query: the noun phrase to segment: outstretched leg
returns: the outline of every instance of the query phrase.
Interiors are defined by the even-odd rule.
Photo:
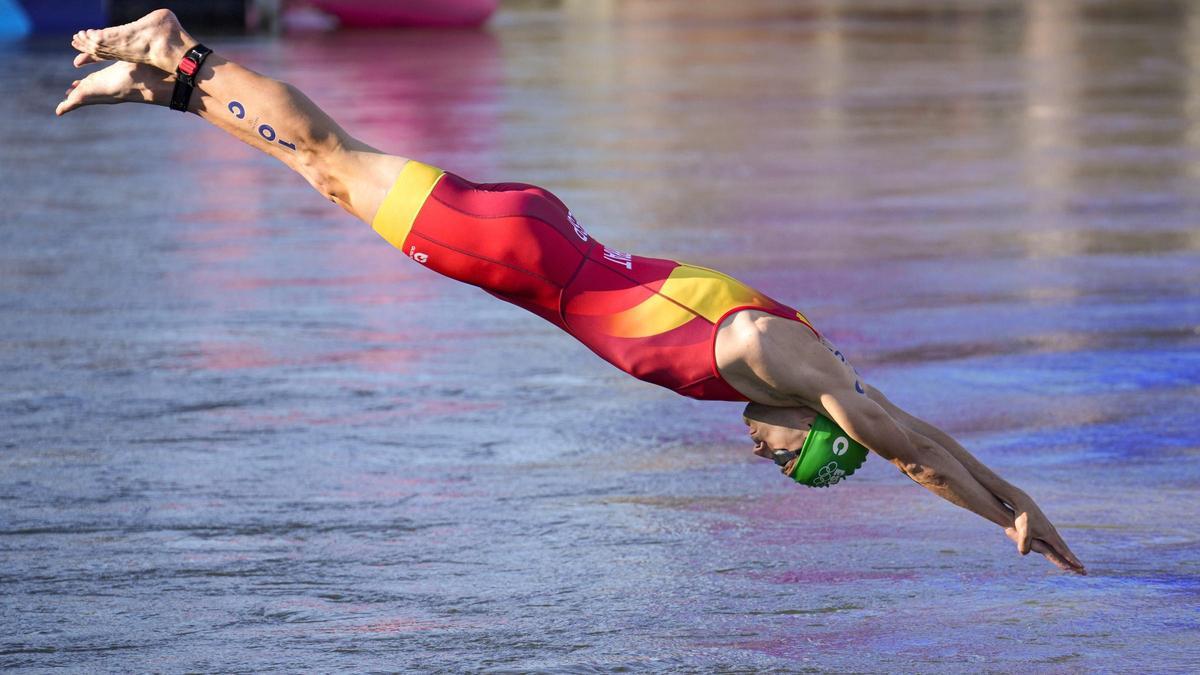
[[[368,224],[407,159],[383,153],[350,136],[314,103],[294,86],[260,75],[213,52],[196,75],[197,86],[190,101],[189,111],[245,142],[283,161],[325,196]],[[113,59],[123,62],[93,74],[74,85],[56,111],[59,116],[87,104],[136,100],[165,106],[169,104],[175,67],[189,48],[197,43],[180,25],[170,10],[157,10],[135,22],[111,28],[83,31],[73,36],[72,45],[81,52],[75,59],[76,66]],[[157,81],[154,71],[164,74]]]

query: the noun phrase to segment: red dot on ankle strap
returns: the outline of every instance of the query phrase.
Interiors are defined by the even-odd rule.
[[[179,62],[178,68],[183,74],[190,76],[194,75],[199,65],[189,57],[185,57]]]

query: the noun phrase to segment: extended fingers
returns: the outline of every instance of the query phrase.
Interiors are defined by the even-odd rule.
[[[1073,567],[1083,570],[1084,566],[1072,552],[1055,527],[1047,522],[1049,532],[1044,534],[1041,538],[1047,545],[1051,547],[1057,552],[1059,556],[1071,563]]]
[[[1034,540],[1031,545],[1032,550],[1042,555],[1049,561],[1056,566],[1065,571],[1073,571],[1071,565],[1061,556],[1050,547],[1040,540]]]
[[[1083,565],[1077,560],[1073,560],[1065,556],[1049,544],[1040,539],[1034,539],[1032,542],[1032,550],[1042,555],[1053,564],[1063,570],[1083,575],[1087,574]]]
[[[1005,534],[1017,544],[1018,550],[1023,556],[1031,550],[1040,554],[1057,567],[1063,570],[1083,575],[1087,574],[1085,567],[1073,554],[1051,524],[1035,508],[1019,509],[1019,513],[1014,520],[1013,525],[1005,528]],[[1031,512],[1035,514],[1034,523],[1038,525],[1036,537],[1029,523]]]
[[[1049,543],[1059,555],[1068,561],[1082,573],[1086,574],[1083,563],[1074,555],[1065,542],[1056,532]]]

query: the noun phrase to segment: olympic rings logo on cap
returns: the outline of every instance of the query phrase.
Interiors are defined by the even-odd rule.
[[[812,483],[813,487],[828,487],[836,484],[842,480],[847,473],[839,467],[835,461],[831,461],[820,469],[817,476]]]

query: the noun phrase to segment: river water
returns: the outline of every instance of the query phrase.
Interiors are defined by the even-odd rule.
[[[626,377],[539,319],[418,267],[276,164],[192,118],[145,106],[94,107],[57,120],[50,114],[73,73],[64,39],[1,45],[0,97],[0,668],[96,671],[897,671],[1182,672],[1200,670],[1200,431],[1200,5],[1189,2],[937,2],[645,2],[551,2],[502,11],[485,32],[379,33],[205,40],[244,64],[295,83],[364,140],[475,179],[533,181],[557,192],[596,236],[617,248],[720,268],[805,311],[891,399],[953,432],[983,460],[1036,497],[1092,573],[1078,578],[1016,553],[996,528],[927,494],[875,457],[847,483],[823,492],[792,485],[749,451],[737,404],[694,402]]]

